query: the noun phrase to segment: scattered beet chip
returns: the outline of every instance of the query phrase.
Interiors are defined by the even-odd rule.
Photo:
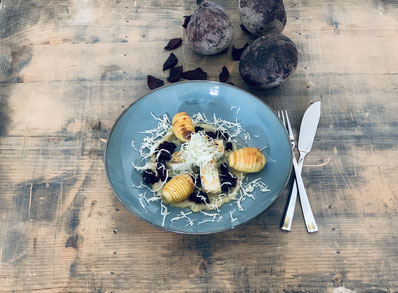
[[[163,49],[168,50],[173,50],[179,47],[180,45],[181,47],[182,42],[182,38],[173,38],[175,39],[171,39],[168,43],[168,45]]]
[[[154,76],[148,75],[147,76],[147,83],[148,87],[152,90],[156,88],[160,87],[164,85],[164,81],[156,78]]]
[[[204,72],[200,67],[193,70],[187,71],[182,73],[182,77],[185,79],[190,80],[206,80],[207,76],[207,74],[208,73]]]
[[[180,67],[177,67],[170,69],[170,76],[166,79],[171,83],[173,83],[179,81],[183,73],[183,66],[178,66]]]
[[[227,81],[229,77],[229,73],[228,69],[224,66],[223,65],[221,73],[219,75],[219,81],[221,82],[225,82]]]
[[[241,56],[243,52],[248,46],[250,44],[246,43],[243,47],[239,49],[234,47],[234,45],[232,51],[232,56],[234,60],[240,60]]]
[[[184,22],[182,26],[186,29],[192,15],[188,15],[190,16],[183,16],[184,18]]]
[[[170,53],[170,55],[163,65],[163,71],[174,67],[178,62],[178,60],[176,56],[174,55],[176,54]]]

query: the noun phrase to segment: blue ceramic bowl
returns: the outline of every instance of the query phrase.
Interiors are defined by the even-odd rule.
[[[138,217],[160,228],[179,233],[198,234],[205,234],[219,232],[231,229],[252,219],[267,209],[278,197],[286,186],[291,172],[292,158],[290,142],[283,126],[280,121],[270,109],[259,99],[251,94],[236,87],[223,83],[203,81],[177,83],[154,90],[131,105],[124,111],[116,122],[109,136],[105,156],[105,166],[107,175],[114,192],[125,207]],[[169,214],[166,218],[163,227],[160,202],[141,202],[146,206],[146,211],[142,207],[138,199],[138,194],[146,191],[148,199],[151,195],[148,190],[140,190],[131,186],[141,184],[142,178],[141,174],[132,167],[132,162],[143,164],[137,151],[132,148],[130,141],[134,140],[137,147],[141,144],[142,140],[145,136],[141,131],[155,128],[158,122],[152,118],[151,113],[159,117],[166,113],[170,119],[177,113],[183,111],[191,115],[198,112],[205,113],[208,118],[213,117],[214,112],[220,118],[231,121],[236,121],[237,108],[231,109],[231,105],[240,108],[238,118],[244,129],[251,134],[251,139],[247,142],[248,146],[261,148],[268,146],[263,151],[267,159],[266,165],[261,172],[248,175],[249,180],[260,177],[271,191],[263,193],[257,188],[254,193],[255,200],[248,198],[242,202],[243,212],[238,210],[235,202],[223,205],[218,213],[223,217],[221,221],[198,223],[212,218],[199,213],[193,213],[189,215],[195,225],[189,226],[186,218],[173,222],[169,221],[182,211],[189,213],[190,209],[183,209],[167,206]],[[231,221],[230,215],[231,211],[236,221]]]

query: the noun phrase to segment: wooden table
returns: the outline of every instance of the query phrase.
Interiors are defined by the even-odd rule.
[[[283,292],[393,292],[398,290],[398,163],[398,3],[393,0],[345,1],[341,0],[307,1],[285,0],[288,20],[284,33],[296,42],[299,52],[299,65],[293,77],[281,87],[266,91],[253,91],[244,84],[238,73],[238,62],[233,61],[230,54],[208,57],[196,55],[185,42],[175,53],[186,70],[200,66],[209,73],[208,80],[217,80],[223,64],[231,71],[231,82],[256,94],[275,110],[288,108],[296,134],[305,109],[312,102],[322,100],[322,114],[313,150],[306,160],[303,175],[314,213],[320,229],[317,234],[307,234],[298,205],[291,233],[280,231],[279,226],[292,184],[292,180],[280,199],[267,211],[253,221],[232,231],[206,236],[179,235],[159,230],[138,219],[122,206],[112,192],[106,178],[103,161],[104,143],[115,120],[128,105],[147,93],[146,75],[151,74],[165,79],[168,75],[160,69],[169,53],[162,49],[170,38],[184,36],[181,17],[192,13],[195,1],[119,0],[112,1],[76,0],[1,0],[0,9],[0,292],[46,291],[51,292]],[[235,24],[234,45],[240,47],[252,38],[241,30],[236,1],[220,1]]]

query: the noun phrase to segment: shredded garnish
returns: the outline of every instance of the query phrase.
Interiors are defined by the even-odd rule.
[[[237,219],[238,218],[234,218],[233,215],[233,214],[236,210],[235,208],[234,210],[229,212],[230,213],[230,217],[231,223],[235,222]]]
[[[247,183],[243,183],[242,181],[242,177],[238,180],[240,180],[240,187],[241,185],[240,192],[240,196],[237,200],[236,202],[237,206],[240,211],[244,211],[241,205],[242,200],[243,201],[248,197],[254,199],[255,201],[255,197],[253,196],[253,192],[255,188],[259,188],[261,192],[267,192],[271,190],[269,188],[268,190],[268,185],[267,185],[261,181],[260,182],[261,178],[258,178],[251,181]]]
[[[209,213],[201,211],[202,214],[208,217],[211,217],[211,219],[206,219],[202,221],[198,222],[198,226],[199,225],[203,223],[210,222],[212,222],[212,223],[216,221],[218,222],[222,221],[222,216],[218,213]]]
[[[192,212],[184,213],[182,210],[177,216],[171,219],[171,223],[172,222],[183,219],[184,218],[186,218],[188,221],[187,227],[189,224],[189,226],[193,226],[194,222],[190,219],[191,218],[187,216],[193,213]]]
[[[145,211],[148,212],[144,204],[143,205],[143,200],[144,198],[147,202],[145,195],[146,195],[146,192],[142,193],[141,192],[138,196],[138,199],[140,204]]]
[[[163,199],[160,203],[161,207],[161,214],[163,217],[162,223],[162,227],[164,227],[165,220],[168,214],[170,214],[170,211],[169,213],[167,208],[163,203]]]
[[[170,130],[171,124],[169,118],[165,113],[162,118],[156,117],[152,112],[151,115],[154,119],[158,121],[158,125],[155,129],[143,131],[139,133],[150,134],[144,138],[139,150],[140,155],[143,160],[149,159],[155,151],[162,137]]]
[[[134,168],[138,171],[141,171],[145,170],[149,168],[149,166],[150,165],[146,164],[143,166],[136,166],[133,162],[131,163]]]
[[[131,142],[131,147],[136,151],[138,151],[135,145],[135,141],[133,139]]]
[[[148,199],[146,199],[148,203],[152,202],[156,202],[162,199],[161,196],[155,193],[156,194],[152,197]]]
[[[197,113],[192,116],[192,119],[195,124],[199,124],[203,123],[211,125],[215,127],[216,129],[226,133],[228,133],[230,138],[234,138],[238,137],[240,133],[247,133],[242,127],[240,122],[238,122],[237,116],[235,122],[228,121],[217,117],[214,113],[213,116],[213,121],[209,121],[205,114],[203,113]]]
[[[213,160],[216,155],[218,151],[217,146],[212,139],[207,136],[203,131],[192,134],[190,140],[181,145],[181,157],[184,163],[201,167],[209,163]]]

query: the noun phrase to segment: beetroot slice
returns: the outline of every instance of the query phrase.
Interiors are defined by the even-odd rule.
[[[168,45],[163,49],[168,50],[173,50],[179,47],[180,45],[181,47],[182,42],[182,38],[173,38],[175,39],[171,39],[168,43]]]
[[[193,70],[187,71],[182,73],[182,77],[185,79],[190,80],[206,80],[207,76],[207,74],[208,73],[204,72],[200,67]]]
[[[225,82],[227,81],[229,77],[229,73],[228,69],[224,66],[223,65],[221,73],[219,75],[219,81],[221,82]]]
[[[176,54],[170,53],[170,55],[163,65],[163,71],[174,67],[178,62],[178,60],[176,56],[174,55]]]
[[[160,87],[164,85],[164,81],[156,78],[154,76],[148,75],[147,76],[147,83],[148,87],[152,90],[156,88]]]
[[[183,16],[184,18],[184,22],[182,26],[183,27],[186,29],[192,15],[188,15],[190,16]]]
[[[232,56],[234,60],[240,60],[241,56],[243,52],[248,46],[250,44],[246,43],[242,48],[235,48],[233,45],[232,52]]]
[[[179,67],[172,68],[170,71],[170,76],[166,79],[171,83],[173,83],[179,81],[181,77],[183,70],[183,66],[179,66]]]

